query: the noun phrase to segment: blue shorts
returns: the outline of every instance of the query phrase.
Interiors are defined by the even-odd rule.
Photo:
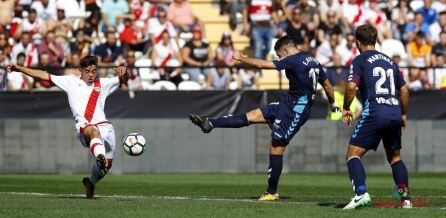
[[[293,101],[289,97],[279,102],[274,102],[260,108],[261,111],[265,119],[270,127],[272,131],[271,136],[272,140],[284,146],[288,145],[290,141],[293,137],[304,124],[308,120],[311,110],[311,105],[307,96],[303,96],[298,99]]]
[[[350,144],[363,148],[367,150],[371,149],[376,150],[382,138],[382,140],[385,148],[391,150],[395,151],[401,149],[401,136],[402,120],[373,119],[369,117],[366,117],[359,120],[353,132],[350,140]]]

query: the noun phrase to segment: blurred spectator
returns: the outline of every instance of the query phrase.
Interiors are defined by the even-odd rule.
[[[143,89],[140,76],[139,73],[139,69],[135,68],[135,64],[136,60],[135,53],[134,51],[129,51],[125,53],[125,62],[127,67],[127,71],[129,75],[129,79],[127,82],[126,87],[130,90],[141,90]]]
[[[42,57],[42,54],[45,53],[49,56],[49,61],[48,66],[53,66],[51,67],[57,66],[61,66],[62,62],[63,62],[65,57],[63,49],[61,45],[55,41],[55,35],[52,31],[48,31],[46,35],[45,40],[37,46],[38,54],[39,52],[39,57]],[[42,63],[41,61],[40,64]]]
[[[190,75],[190,80],[200,82],[200,75],[207,76],[209,72],[209,68],[205,68],[210,66],[212,62],[212,54],[211,49],[208,43],[204,42],[202,39],[202,34],[200,28],[193,28],[193,36],[191,40],[186,43],[182,50],[182,56],[184,63],[185,68],[184,72]]]
[[[317,8],[309,4],[309,0],[300,0],[296,6],[296,9],[299,9],[301,14],[301,15],[300,19],[303,24],[307,25],[307,26],[310,31],[314,30],[318,25],[319,27],[319,17],[317,12]]]
[[[433,24],[437,19],[438,14],[433,7],[431,7],[432,0],[424,0],[424,6],[416,10],[417,13],[421,13],[424,18],[424,21],[422,21],[428,25],[429,25]]]
[[[437,67],[432,69],[429,71],[429,80],[432,85],[433,83],[434,88],[444,90],[446,90],[446,65],[445,56],[442,54],[436,56],[436,63],[435,67]]]
[[[154,46],[152,54],[152,66],[159,67],[158,71],[162,79],[169,80],[177,84],[181,81],[181,72],[179,68],[182,62],[182,58],[176,43],[172,40],[167,31],[162,33],[162,41]]]
[[[432,43],[438,43],[440,40],[440,34],[442,31],[446,31],[446,11],[444,11],[439,14],[439,18],[438,21],[431,25],[429,28],[431,36],[431,39]]]
[[[274,35],[274,31],[273,24],[277,24],[278,20],[277,12],[280,6],[277,2],[270,0],[246,0],[246,7],[243,13],[244,34],[248,35],[249,32],[251,32],[251,37],[252,43],[254,47],[254,57],[260,59],[264,59],[271,49],[272,39]]]
[[[36,47],[31,41],[31,37],[30,33],[26,32],[23,32],[20,39],[20,42],[14,45],[12,49],[12,54],[11,59],[12,63],[18,64],[18,60],[17,58],[19,53],[23,53],[25,56],[25,61],[22,65],[26,67],[36,66],[38,63],[38,52]]]
[[[439,0],[437,1],[436,1],[432,3],[432,7],[437,13],[441,13],[445,11],[446,9],[446,0]]]
[[[337,16],[335,11],[328,11],[327,15],[327,20],[321,22],[318,28],[317,33],[317,45],[327,40],[328,40],[330,35],[333,34],[341,35],[342,33],[341,25],[339,23],[339,19]]]
[[[0,1],[0,25],[5,26],[9,24],[11,24],[13,16],[14,10],[14,6],[15,0],[4,0]]]
[[[66,75],[73,75],[80,76],[80,72],[78,69],[80,65],[80,56],[79,52],[75,51],[77,52],[72,52],[67,58],[66,67],[64,73]]]
[[[349,34],[347,34],[345,42],[340,44],[336,47],[336,53],[340,56],[342,60],[340,64],[343,65],[350,65],[352,61],[359,53],[358,49],[356,48],[355,41],[355,35],[351,33]]]
[[[156,18],[153,18],[149,19],[148,26],[147,30],[148,38],[150,38],[153,45],[155,45],[160,42],[161,42],[163,33],[167,31],[169,34],[169,36],[174,37],[177,41],[177,32],[174,27],[172,23],[168,20],[167,19],[167,15],[166,11],[162,9],[158,9],[158,13]]]
[[[104,0],[101,7],[101,12],[103,24],[102,27],[102,31],[105,32],[115,32],[118,24],[117,25],[116,20],[117,16],[125,14],[129,12],[129,9],[128,4],[126,0]]]
[[[189,0],[174,0],[170,5],[167,12],[167,17],[170,22],[182,32],[191,32],[194,27],[198,24],[198,19],[188,1]]]
[[[86,36],[83,29],[79,29],[78,31],[77,29],[75,41],[70,43],[70,49],[71,53],[76,52],[80,54],[80,58],[82,58],[91,54],[92,53],[92,49],[91,44],[88,39],[89,37]]]
[[[38,17],[43,20],[47,22],[51,20],[55,20],[57,19],[56,4],[56,0],[42,0],[40,1],[34,1],[31,6],[32,9],[36,10]]]
[[[219,90],[229,90],[229,85],[231,81],[231,75],[229,69],[224,67],[215,67],[217,68],[212,68],[207,78],[207,83],[206,81],[207,87],[208,89]],[[217,62],[219,66],[223,65],[223,63],[221,63]]]
[[[97,4],[96,0],[85,0],[85,8],[87,12],[96,13],[100,11],[100,9]]]
[[[241,68],[236,75],[237,88],[240,89],[259,89],[259,78],[261,77],[260,73],[257,69],[251,68]]]
[[[233,55],[235,51],[230,33],[225,31],[221,38],[220,42],[217,47],[215,53],[215,61],[224,65],[224,66],[228,66],[230,67],[234,66],[234,62],[232,58]]]
[[[46,52],[40,54],[40,61],[39,68],[42,68],[40,69],[48,71],[53,70],[51,69],[46,69],[51,66],[50,54]],[[45,90],[52,87],[55,87],[55,85],[49,81],[36,79],[34,82],[34,83],[33,87],[39,90]],[[50,72],[53,73],[55,72]]]
[[[56,38],[56,42],[58,42],[62,47],[65,54],[71,53],[70,52],[70,45],[69,45],[72,34],[71,30],[72,32],[73,25],[70,21],[65,15],[65,9],[61,8],[57,8],[57,19],[48,29],[49,31],[53,31],[55,34]]]
[[[326,71],[327,77],[332,85],[333,86],[334,86],[339,83],[340,80],[347,81],[347,79],[349,72],[349,68],[342,64],[342,56],[341,56],[337,54],[333,56],[333,67],[329,67]]]
[[[391,18],[392,18],[394,38],[398,39],[399,40],[405,40],[403,36],[405,31],[406,23],[407,25],[414,16],[409,6],[408,1],[404,0],[399,0],[397,5],[394,9],[393,6],[393,2],[389,1],[388,7],[390,8],[391,12]]]
[[[410,43],[407,45],[408,57],[409,66],[414,67],[419,67],[417,68],[412,68],[410,72],[411,81],[419,80],[421,83],[423,88],[429,88],[429,84],[427,80],[427,74],[425,70],[419,68],[429,67],[431,62],[431,53],[432,47],[428,44],[426,42],[425,36],[423,32],[419,31],[416,35],[415,41]]]
[[[83,29],[84,33],[84,38],[91,43],[95,45],[100,44],[99,37],[99,29],[100,17],[100,13],[92,13],[92,15],[85,20],[80,28],[81,29]]]
[[[108,32],[106,35],[106,42],[97,46],[94,51],[94,55],[98,56],[100,66],[114,66],[116,61],[121,64],[122,60],[123,50],[118,46],[117,45],[117,40],[114,32]]]
[[[9,38],[7,33],[5,32],[0,32],[0,50],[2,50],[5,55],[9,56],[11,49],[11,47],[8,42]]]
[[[6,68],[0,68],[0,91],[5,91],[7,87],[8,82],[7,79],[7,73],[8,75]],[[8,65],[9,63],[8,56],[7,58],[7,53],[5,53],[5,51],[0,49],[0,66],[4,67]]]
[[[446,56],[446,32],[442,31],[440,35],[440,42],[435,45],[432,50],[432,52],[434,55],[435,56]]]
[[[30,90],[32,88],[33,82],[33,78],[19,72],[14,71],[9,73],[8,74],[8,86],[7,90],[10,91]],[[26,58],[26,57],[25,53],[19,53],[17,56],[17,65],[21,66],[25,66]]]
[[[409,73],[409,69],[406,67],[408,67],[407,62],[403,61],[400,55],[398,54],[394,54],[393,56],[392,54],[392,59],[399,68],[400,72],[404,79],[406,83],[410,86],[411,80],[410,82]]]
[[[67,17],[68,18],[73,20],[79,18],[85,18],[86,14],[86,10],[85,1],[83,0],[58,0],[56,4],[57,7],[65,9],[65,14]]]
[[[324,66],[332,66],[333,64],[333,59],[332,59],[335,52],[336,46],[337,46],[339,42],[338,35],[334,33],[333,32],[330,36],[328,41],[324,41],[317,49],[316,54],[316,59]]]
[[[147,49],[146,43],[143,39],[143,35],[141,31],[137,29],[133,23],[132,19],[126,18],[124,20],[124,27],[122,31],[120,32],[119,39],[121,43],[121,47],[125,50],[133,50],[140,51],[144,53],[148,50]]]
[[[308,39],[308,35],[309,33],[308,28],[306,24],[302,22],[302,14],[300,9],[298,8],[293,9],[295,10],[285,10],[285,14],[287,18],[287,20],[284,29],[285,33],[290,36],[294,38],[298,44],[302,44],[306,41],[310,41]],[[279,31],[279,35],[283,35],[280,33]]]
[[[149,18],[150,14],[151,4],[150,5],[149,1],[143,0],[132,0],[129,6],[130,10],[130,13],[134,15],[134,20],[136,27],[140,28],[141,29],[145,27],[146,26],[146,22]]]
[[[385,39],[383,38],[388,38],[392,36],[392,33],[387,24],[387,19],[386,15],[383,10],[381,10],[378,6],[378,0],[370,0],[369,3],[369,8],[366,12],[367,20],[368,23],[376,27],[377,29],[378,37],[378,41],[382,41]]]
[[[356,27],[365,23],[366,19],[366,15],[367,7],[366,9],[362,3],[361,5],[361,1],[353,0],[348,0],[343,3],[342,8],[342,23],[344,27],[344,31],[347,33],[351,33],[354,32],[354,27]]]
[[[21,27],[21,30],[25,32],[29,32],[31,35],[33,39],[41,39],[44,34],[45,36],[45,25],[44,20],[40,19],[42,18],[37,17],[37,13],[35,9],[31,9],[30,11],[27,19],[23,19]]]
[[[341,107],[343,107],[344,100],[345,86],[346,85],[344,80],[340,80],[334,85],[333,89],[334,91],[335,103],[336,103]],[[361,114],[362,110],[362,106],[358,99],[355,96],[350,106],[350,110],[353,114],[353,115],[352,119],[355,120],[359,118]],[[328,110],[327,120],[338,120],[342,119],[342,113],[340,112],[333,112],[330,110]]]
[[[319,0],[319,4],[318,8],[320,17],[321,24],[323,22],[328,22],[329,17],[329,13],[332,12],[333,13],[336,20],[338,20],[341,14],[341,8],[340,1],[336,0]]]
[[[417,12],[416,11],[414,20],[410,23],[406,24],[405,29],[406,37],[405,37],[408,43],[409,42],[413,41],[417,32],[422,31],[426,37],[430,35],[429,28],[429,24],[426,23],[425,24],[423,15],[419,12]]]

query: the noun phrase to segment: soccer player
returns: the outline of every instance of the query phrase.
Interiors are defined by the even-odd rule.
[[[83,178],[82,182],[85,187],[86,198],[90,199],[94,198],[94,192],[95,184],[106,175],[111,167],[115,148],[115,135],[113,127],[107,120],[104,111],[105,101],[108,96],[119,87],[120,83],[126,81],[128,78],[125,67],[121,66],[115,69],[117,76],[113,78],[96,78],[96,74],[98,59],[93,56],[86,56],[80,62],[80,70],[81,74],[80,78],[74,75],[60,76],[51,75],[45,71],[27,68],[11,64],[7,66],[8,71],[18,71],[37,79],[44,81],[50,81],[67,93],[69,103],[75,122],[76,133],[81,143],[84,147],[89,147],[96,160],[96,164],[93,166],[90,177]]]
[[[334,102],[333,89],[324,71],[318,61],[308,53],[302,52],[297,49],[295,41],[289,36],[284,36],[277,41],[274,48],[280,59],[278,60],[270,61],[246,57],[237,52],[234,53],[233,59],[256,68],[284,70],[288,79],[290,88],[287,95],[279,102],[274,102],[269,104],[242,114],[225,116],[214,119],[209,119],[205,116],[199,116],[195,114],[189,114],[190,119],[195,125],[199,126],[204,133],[208,133],[215,128],[238,128],[254,124],[268,124],[272,131],[271,135],[272,139],[269,146],[268,188],[266,192],[258,199],[264,201],[271,201],[279,199],[277,188],[283,165],[283,155],[286,147],[293,137],[308,119],[310,114],[316,92],[317,84],[320,83],[325,91],[331,105],[331,110],[335,111],[340,109]]]
[[[348,169],[353,188],[356,194],[351,201],[344,209],[353,209],[371,204],[371,199],[367,191],[365,182],[366,178],[365,171],[361,161],[362,156],[371,149],[376,150],[381,140],[383,141],[387,158],[392,170],[394,180],[401,196],[401,206],[404,208],[411,208],[412,206],[408,185],[408,173],[405,165],[401,159],[400,155],[401,143],[401,129],[406,127],[406,114],[408,107],[409,94],[408,89],[396,63],[393,62],[391,58],[375,50],[375,44],[377,40],[377,30],[371,25],[366,24],[358,27],[356,31],[356,43],[361,54],[354,59],[351,66],[345,93],[343,108],[343,122],[349,125],[353,114],[349,109],[356,92],[356,88],[359,87],[364,108],[360,118],[352,134],[349,145],[346,157]]]

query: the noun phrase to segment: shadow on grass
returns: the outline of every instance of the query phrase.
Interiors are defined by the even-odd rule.
[[[331,202],[321,202],[316,205],[318,206],[330,207],[337,208],[343,208],[348,204],[342,204]]]

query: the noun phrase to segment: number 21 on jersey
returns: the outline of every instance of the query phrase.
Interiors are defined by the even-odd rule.
[[[394,73],[393,69],[389,69],[385,70],[381,67],[375,67],[373,70],[373,76],[378,77],[380,77],[376,83],[375,86],[375,90],[376,94],[389,94],[389,89],[390,88],[390,93],[391,95],[395,96],[395,90]],[[391,86],[388,88],[384,86],[386,86],[387,77],[388,78]]]

